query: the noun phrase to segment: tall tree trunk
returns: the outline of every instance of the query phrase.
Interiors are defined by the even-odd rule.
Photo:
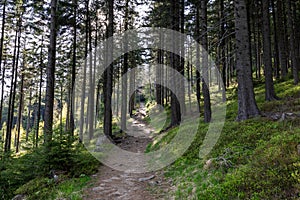
[[[292,3],[293,9],[293,14],[295,17],[294,23],[295,27],[295,43],[296,41],[295,48],[296,65],[298,68],[298,72],[300,69],[300,22],[300,15],[298,14],[297,13],[298,10],[300,10],[300,4],[298,3],[299,4],[294,3],[293,5]]]
[[[3,6],[2,21],[2,25],[1,30],[2,30],[1,34],[0,45],[0,74],[1,72],[1,68],[3,55],[3,51],[4,35],[5,26],[6,10],[6,4],[7,0],[4,0],[3,2]],[[0,122],[1,124],[1,120]]]
[[[127,90],[128,90],[127,86],[128,80],[127,81],[128,62],[128,40],[127,35],[125,35],[124,44],[124,53],[125,51],[124,58],[124,64],[122,72],[122,78],[121,76],[122,82],[122,97],[121,120],[121,129],[122,131],[126,131],[127,127],[126,126],[127,105]],[[125,33],[128,29],[129,21],[129,0],[126,0],[125,9],[125,20],[124,29]]]
[[[9,152],[11,149],[11,134],[13,122],[14,109],[15,93],[17,76],[19,51],[21,32],[20,34],[21,28],[21,17],[18,21],[18,23],[15,35],[14,48],[13,57],[12,70],[10,90],[9,99],[8,111],[7,118],[7,126],[5,144],[5,152]]]
[[[6,79],[2,78],[1,83],[1,93],[0,108],[0,131],[2,128],[2,114],[3,106],[4,96],[4,92],[5,80]],[[2,77],[5,77],[6,68],[4,67],[6,67],[4,63],[2,74]]]
[[[72,69],[71,88],[70,108],[70,128],[71,138],[75,137],[74,136],[74,131],[75,127],[74,120],[74,113],[75,89],[76,69],[76,62],[77,36],[77,0],[73,0],[74,10],[74,16],[73,29],[74,33],[73,38],[73,45]]]
[[[30,111],[31,109],[32,93],[31,88],[29,88],[29,97],[28,112],[27,118],[26,133],[26,142],[28,142],[28,139],[31,126],[30,127],[31,123],[31,119],[30,121],[31,113]]]
[[[226,63],[225,46],[225,26],[224,9],[224,0],[219,0],[220,12],[220,36],[219,34],[220,42],[220,60],[222,72],[223,89],[222,96],[224,103],[226,99],[226,75],[227,67]]]
[[[62,137],[63,133],[63,118],[62,120],[63,116],[62,117],[63,109],[63,83],[61,79],[60,82],[60,141],[64,140],[63,139]]]
[[[208,51],[208,43],[207,24],[207,0],[202,0],[201,3],[201,12],[202,36],[202,44],[203,48],[202,55],[202,77],[203,75],[202,82],[202,89],[204,100],[204,121],[207,123],[211,121],[211,109],[210,94],[209,89],[208,66],[208,53],[205,51]]]
[[[104,133],[108,138],[112,138],[112,89],[113,69],[113,65],[111,62],[110,65],[107,69],[105,74],[105,83],[103,88],[105,96],[104,115]],[[108,17],[107,38],[109,38],[113,36],[114,28],[114,23],[113,25],[114,17],[114,0],[108,0]],[[108,61],[112,60],[113,49],[113,45],[111,41],[108,45],[107,51],[107,55],[106,56]]]
[[[200,103],[201,99],[200,90],[200,11],[199,11],[200,9],[198,5],[196,12],[196,20],[195,35],[197,43],[196,46],[196,81],[196,90],[197,104],[199,113],[201,112]],[[192,78],[192,75],[191,76]]]
[[[44,130],[44,141],[47,147],[47,151],[51,150],[50,144],[52,141],[52,136],[53,132],[52,128],[53,124],[53,114],[54,98],[55,76],[55,71],[56,51],[56,47],[57,25],[57,12],[56,14],[57,6],[57,0],[51,0],[51,14],[50,35],[50,42],[48,54],[47,78],[45,105]]]
[[[96,107],[95,102],[96,104],[97,102],[97,91],[98,93],[96,86],[96,82],[97,66],[97,58],[98,54],[97,50],[98,50],[97,44],[98,38],[98,18],[96,15],[96,24],[95,37],[95,41],[94,60],[94,65],[93,82],[93,113],[93,119],[94,129],[96,128],[97,124],[97,117],[96,119],[97,114]],[[96,92],[96,103],[95,101],[95,91]]]
[[[80,117],[79,126],[79,141],[81,142],[83,141],[84,123],[86,122],[85,115],[85,107],[86,89],[86,76],[87,66],[88,46],[89,40],[88,42],[89,36],[89,27],[88,18],[87,14],[86,15],[85,30],[85,57],[83,73],[83,80],[81,92]],[[89,5],[89,0],[86,0],[85,3],[86,9],[86,13],[87,13],[88,13]]]
[[[270,5],[269,0],[263,0],[262,3],[262,20],[263,24],[262,28],[263,38],[263,55],[264,65],[265,85],[265,99],[268,101],[276,100],[277,98],[275,94],[273,79],[272,67],[271,42],[270,21],[270,16],[269,11]]]
[[[251,117],[258,116],[260,113],[256,104],[253,86],[250,57],[249,46],[248,21],[246,2],[246,0],[235,0],[235,23],[236,45],[236,67],[237,71],[238,91],[238,115],[237,120],[245,120]]]
[[[184,35],[185,31],[185,0],[181,0],[180,3],[180,31],[182,35],[180,39],[180,57],[181,55],[179,69],[178,71],[181,73],[182,77],[184,77],[185,61],[185,39]],[[185,88],[183,80],[181,80],[179,86],[179,98],[182,103],[180,106],[181,111],[181,114],[185,115],[186,111],[185,100]]]
[[[176,97],[175,92],[177,91],[171,91],[171,122],[170,126],[173,127],[179,125],[181,121],[181,111],[179,101],[180,96]],[[173,0],[171,4],[172,25],[172,30],[179,32],[179,24],[180,12],[179,8],[180,4],[179,0]],[[179,49],[178,43],[174,42],[172,48],[173,46],[173,51],[174,52],[170,53],[171,57],[171,65],[173,69],[179,71],[180,69],[180,60],[179,56],[174,53],[178,49]],[[173,76],[174,75],[172,71],[172,78],[171,80],[173,85],[178,84],[180,80],[177,80],[177,76]],[[181,38],[175,38],[175,34],[172,35],[173,42],[174,41]],[[179,90],[178,94],[181,92]],[[176,88],[177,87],[173,88],[176,89]]]
[[[130,85],[129,92],[130,96],[129,105],[129,111],[130,117],[133,117],[133,111],[135,108],[135,100],[136,102],[135,97],[135,71],[136,70],[131,70],[130,76],[130,80],[129,87]],[[132,69],[135,67],[136,66],[132,66]]]
[[[101,90],[100,79],[97,84],[96,95],[96,119],[98,120],[100,117],[101,99]]]
[[[19,21],[19,31],[18,42],[17,54],[15,60],[16,58],[15,68],[15,72],[13,88],[12,97],[11,111],[10,116],[11,119],[10,120],[11,123],[9,124],[10,126],[10,131],[12,131],[14,123],[15,123],[14,121],[15,103],[16,93],[18,77],[19,60],[20,52],[20,48],[21,30],[21,22],[22,20],[20,16]],[[17,131],[16,133],[15,131],[15,138],[14,145],[16,146]]]
[[[23,94],[24,90],[23,92],[24,80],[24,74],[22,74],[21,81],[20,95],[19,106],[18,115],[17,130],[16,147],[16,153],[20,152],[19,151],[20,145],[20,133],[22,121],[22,117],[23,103]]]
[[[163,104],[162,101],[163,98],[162,93],[163,88],[162,87],[162,75],[163,69],[161,67],[157,67],[156,70],[156,102],[158,105],[162,105]],[[162,49],[158,49],[157,52],[157,63],[158,65],[162,65]],[[161,32],[159,35],[159,41],[161,46],[163,44],[163,40],[162,38],[163,36]]]
[[[40,72],[39,89],[38,104],[37,117],[37,121],[35,136],[35,143],[36,141],[35,147],[38,147],[39,128],[40,117],[41,113],[41,106],[42,94],[42,90],[43,74],[43,39],[42,37],[42,42],[40,54]]]
[[[192,71],[193,67],[192,69],[192,64],[188,63],[187,64],[187,72],[188,88],[188,96],[189,108],[189,112],[192,113],[191,100],[191,81],[192,77],[191,76],[190,71]],[[189,60],[192,60],[192,49],[190,45],[191,44],[188,44],[188,48],[187,51],[188,51],[187,53],[189,57]]]
[[[290,52],[292,68],[293,73],[294,83],[296,86],[299,82],[299,79],[297,62],[296,51],[296,45],[295,34],[294,17],[296,17],[297,16],[293,16],[293,10],[292,1],[290,0],[286,0],[287,7],[287,11],[288,21],[287,21],[289,36]],[[294,5],[294,2],[293,3]]]
[[[260,29],[261,25],[260,21],[257,21],[256,23],[256,27],[254,27],[258,30],[256,30],[256,34],[254,35],[256,42],[256,62],[257,78],[260,79],[261,77],[261,63],[262,65],[261,60],[261,36]]]
[[[276,0],[271,0],[271,4],[273,12],[272,13],[274,34],[273,38],[274,46],[274,63],[273,67],[274,66],[276,79],[279,79],[280,77],[280,67],[279,54],[278,39],[278,35],[276,15],[275,5],[274,2]]]
[[[120,100],[120,84],[121,86],[120,81],[120,74],[121,74],[120,70],[122,70],[121,67],[122,66],[118,67],[116,77],[117,75],[116,80],[117,86],[116,90],[117,89],[116,106],[116,116],[118,116],[119,118],[120,114],[120,108],[119,104]],[[126,111],[127,113],[127,110]]]
[[[94,84],[93,73],[95,73],[94,70],[93,60],[92,51],[92,33],[91,20],[89,12],[88,11],[88,15],[89,33],[89,50],[90,54],[89,58],[89,68],[90,66],[89,75],[89,90],[88,107],[88,122],[89,138],[90,140],[93,138],[94,134],[94,95],[95,90],[94,89]],[[95,60],[94,62],[96,62]]]
[[[283,27],[285,26],[284,23],[284,16],[283,1],[281,0],[277,0],[277,23],[279,28],[278,29],[278,40],[279,54],[281,70],[281,76],[282,78],[286,78],[288,69],[287,68],[287,59],[286,50],[287,48],[285,42],[286,41],[285,36],[285,32]]]

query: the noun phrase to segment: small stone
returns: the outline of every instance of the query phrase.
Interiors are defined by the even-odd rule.
[[[109,179],[113,180],[120,180],[120,178],[118,177],[113,177]]]
[[[141,182],[147,181],[152,179],[156,176],[155,175],[151,175],[151,176],[143,178],[139,178],[138,181]]]
[[[94,191],[98,191],[106,189],[105,188],[100,186],[98,187],[96,187],[92,189]]]
[[[283,122],[286,118],[286,116],[284,112],[279,120],[279,122]]]
[[[24,195],[19,195],[21,194],[17,195],[11,200],[25,200],[26,198],[26,196]]]
[[[195,186],[192,191],[192,194],[196,194],[197,188]]]
[[[212,159],[208,159],[210,160],[207,160],[203,168],[206,170],[210,169],[211,167],[212,169],[213,163]]]
[[[148,184],[152,186],[156,186],[161,185],[161,181],[149,181],[149,183]]]

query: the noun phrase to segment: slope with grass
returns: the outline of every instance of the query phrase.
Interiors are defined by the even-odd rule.
[[[236,122],[237,105],[236,100],[236,88],[228,89],[227,112],[226,122],[218,142],[210,154],[204,159],[198,159],[199,149],[205,136],[208,124],[200,123],[196,138],[186,153],[172,165],[165,170],[165,175],[172,180],[174,189],[172,195],[177,199],[201,199],[205,200],[209,199],[213,200],[218,199],[222,200],[227,199],[300,199],[300,156],[297,150],[300,143],[300,86],[294,86],[292,81],[277,82],[275,86],[278,96],[282,98],[280,101],[268,102],[264,102],[264,85],[257,82],[255,90],[258,104],[263,116],[242,122]],[[177,129],[173,129],[159,137],[146,149],[149,151],[153,151],[167,144],[173,137]]]

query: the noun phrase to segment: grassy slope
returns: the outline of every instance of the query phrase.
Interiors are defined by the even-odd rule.
[[[297,152],[297,146],[300,141],[300,118],[290,119],[282,121],[273,121],[268,117],[262,117],[245,121],[240,123],[235,121],[237,111],[236,92],[235,88],[228,90],[227,113],[226,122],[220,138],[217,144],[207,158],[203,160],[198,159],[199,148],[206,133],[206,129],[207,125],[201,123],[198,131],[197,136],[187,152],[171,166],[166,169],[165,175],[172,178],[176,189],[174,193],[177,199],[229,199],[298,199],[300,190],[300,156]],[[263,113],[269,116],[285,113],[295,113],[300,114],[300,86],[293,86],[291,81],[276,83],[276,93],[283,99],[275,102],[264,102],[264,86],[258,83],[255,90],[259,107]],[[175,130],[171,130],[167,134],[156,141],[156,144],[148,147],[148,151],[154,150],[168,143],[174,134]]]

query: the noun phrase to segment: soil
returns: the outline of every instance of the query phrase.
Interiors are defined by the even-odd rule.
[[[171,187],[171,181],[164,178],[163,171],[136,174],[134,173],[128,173],[115,170],[102,164],[99,169],[98,173],[92,176],[93,180],[86,190],[85,188],[83,200],[146,200],[169,199],[173,199],[167,195],[167,194]],[[152,130],[140,119],[141,115],[137,114],[135,120],[128,126],[128,130],[131,134],[118,141],[118,146],[125,150],[133,152],[144,152],[148,144],[152,141],[151,136]]]

